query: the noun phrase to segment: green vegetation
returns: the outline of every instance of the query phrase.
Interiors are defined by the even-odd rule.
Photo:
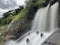
[[[30,1],[24,9],[20,11],[21,12],[17,14],[19,15],[14,16],[13,20],[15,20],[15,21],[20,19],[21,18],[25,16],[23,15],[27,15],[26,14],[32,6],[35,7],[37,5],[41,7],[44,7],[40,5],[44,2],[46,1],[44,0],[33,0],[31,1]]]
[[[13,19],[15,16],[16,14],[17,16],[19,12],[20,14],[20,12],[23,8],[23,6],[18,6],[20,7],[14,10],[9,10],[8,12],[4,13],[2,18],[0,18],[0,26],[3,25],[5,25],[10,24],[10,23]]]
[[[45,1],[43,0],[33,0],[29,2],[26,3],[28,3],[26,7],[24,9],[23,6],[18,6],[20,7],[14,10],[10,10],[7,12],[3,14],[3,18],[0,18],[0,25],[5,25],[9,24],[12,20],[17,20],[23,17],[25,16],[23,15],[27,15],[26,14],[29,10],[31,7],[37,7],[35,6],[42,7],[41,4]]]
[[[27,2],[27,6],[24,9],[23,6],[20,6],[18,9],[15,9],[15,10],[11,10],[5,13],[4,13],[3,18],[0,18],[0,35],[2,35],[2,36],[0,36],[1,39],[0,39],[0,44],[1,44],[6,41],[6,39],[8,39],[8,38],[5,38],[8,37],[8,33],[6,37],[4,35],[6,34],[4,33],[6,31],[5,29],[6,29],[7,26],[11,23],[11,21],[14,21],[14,24],[13,24],[15,27],[12,26],[13,28],[15,28],[19,26],[18,24],[20,24],[20,27],[19,27],[20,29],[17,28],[17,30],[16,29],[12,30],[12,33],[11,34],[13,35],[14,32],[14,35],[16,36],[18,32],[19,35],[22,35],[22,33],[25,33],[26,31],[29,30],[30,27],[31,26],[31,22],[34,17],[35,14],[39,7],[40,8],[43,7],[43,4],[45,2],[45,0],[32,0],[32,1]],[[18,26],[15,26],[17,24]],[[23,19],[21,20],[21,19]],[[15,23],[15,22],[17,22]],[[19,22],[19,23],[18,23]],[[21,23],[21,24],[20,23]],[[24,32],[23,32],[24,31]],[[2,34],[3,34],[3,35]],[[2,37],[2,38],[1,38]]]
[[[20,12],[23,8],[23,6],[18,6],[20,7],[14,10],[9,10],[8,12],[4,13],[2,18],[0,18],[0,45],[3,45],[3,41],[4,43],[8,38],[8,36],[5,37],[6,32],[5,34],[5,32],[7,28],[7,27],[11,22],[14,18],[14,17],[18,15],[19,12],[20,14]]]
[[[17,14],[19,15],[14,16],[13,21],[19,20],[20,18],[24,17],[24,16],[26,13],[28,9],[29,8],[25,8],[21,11],[19,11],[21,12]]]
[[[6,18],[1,18],[0,21],[0,26],[6,25],[10,23],[12,20],[13,16],[10,16]]]
[[[7,25],[3,26],[0,26],[0,35],[5,31],[3,30],[7,28]]]
[[[5,32],[4,31],[7,27],[7,25],[3,25],[5,26],[0,26],[0,45],[3,45],[3,42],[7,41],[5,40],[7,39],[3,36],[1,35]]]

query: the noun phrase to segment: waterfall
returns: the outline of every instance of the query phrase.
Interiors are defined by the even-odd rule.
[[[54,4],[56,5],[51,6],[50,11],[50,24],[51,22],[50,26],[50,30],[53,30],[58,27],[58,20],[57,22],[58,14],[58,3]]]
[[[46,23],[47,19],[46,21],[48,10],[49,12],[50,5],[50,3],[47,7],[39,9],[37,12],[33,23],[32,30],[37,30],[42,31],[46,31]]]
[[[31,31],[29,31],[28,33],[24,34],[23,36],[16,41],[8,41],[6,44],[6,45],[41,45],[50,35],[52,35],[56,30],[58,28],[58,24],[57,24],[59,22],[57,21],[57,16],[58,16],[58,5],[59,5],[57,1],[54,5],[50,6],[50,4],[48,4],[48,6],[44,8],[40,8],[40,9],[38,9],[37,13],[36,13],[34,20],[33,19],[32,28]],[[29,35],[27,34],[30,33]],[[22,37],[24,37],[23,39]],[[21,38],[22,38],[22,39]],[[20,40],[21,39],[21,40]],[[19,40],[19,41],[18,41]]]

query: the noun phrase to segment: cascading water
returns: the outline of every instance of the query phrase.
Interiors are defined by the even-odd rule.
[[[18,40],[15,41],[10,41],[6,43],[6,45],[41,45],[56,29],[57,28],[57,16],[58,16],[58,2],[53,5],[51,7],[50,4],[47,7],[44,8],[41,8],[37,12],[34,19],[32,27],[31,32],[29,32],[30,34],[29,36],[28,33],[24,35],[22,37],[24,37],[24,38],[22,38],[21,41],[20,38]],[[19,40],[19,41],[18,41]]]
[[[58,20],[57,22],[58,14],[58,3],[54,4],[56,5],[51,6],[50,11],[50,30],[53,30],[58,27],[58,22],[57,24]]]
[[[45,33],[46,29],[46,23],[47,19],[46,21],[48,10],[49,12],[50,3],[47,7],[39,9],[37,12],[33,23],[32,30],[37,30],[41,32],[42,31],[44,31]]]

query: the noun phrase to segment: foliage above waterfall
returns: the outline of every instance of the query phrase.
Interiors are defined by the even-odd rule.
[[[45,0],[31,0],[31,1],[26,2],[26,7],[24,9],[23,6],[20,6],[21,8],[19,8],[14,10],[10,10],[10,11],[8,11],[8,12],[4,13],[3,18],[0,18],[0,25],[2,25],[1,27],[3,27],[4,28],[3,30],[5,31],[2,31],[2,35],[0,36],[3,40],[2,42],[0,41],[2,44],[4,41],[8,40],[8,38],[10,38],[9,36],[11,35],[16,36],[15,38],[18,38],[23,35],[23,34],[30,30],[31,22],[34,19],[34,17],[37,10],[42,7],[43,7],[47,5],[44,5],[45,4]],[[10,28],[8,29],[8,31],[6,31],[7,29],[6,28],[4,28],[6,26],[7,28],[11,22],[11,21],[15,21],[11,24]],[[5,26],[4,25],[5,25]],[[7,25],[7,26],[6,25]],[[5,30],[4,29],[5,29]],[[1,31],[1,30],[0,30]]]
[[[24,9],[23,6],[18,6],[20,7],[14,10],[10,10],[7,12],[3,14],[3,18],[0,19],[0,25],[4,25],[8,24],[13,20],[17,20],[21,18],[21,17],[25,17],[23,16],[28,12],[30,8],[35,7],[37,7],[38,8],[43,6],[43,3],[45,3],[45,0],[32,0],[27,2],[26,0],[26,7]],[[8,19],[9,19],[9,20],[8,21]]]
[[[45,3],[45,0],[32,0],[28,2],[25,3],[27,4],[25,8],[22,10],[21,11],[17,16],[15,16],[13,20],[17,20],[22,17],[24,17],[24,14],[25,16],[27,12],[32,8],[37,8],[45,6],[42,4]]]
[[[23,6],[18,6],[20,7],[14,10],[9,10],[8,12],[4,13],[2,18],[0,18],[0,25],[6,25],[10,23],[15,15],[17,15],[23,8]]]

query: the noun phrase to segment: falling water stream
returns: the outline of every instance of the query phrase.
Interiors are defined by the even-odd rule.
[[[47,7],[38,9],[37,13],[36,14],[32,24],[32,28],[30,32],[27,33],[21,37],[18,39],[15,41],[11,40],[6,43],[6,45],[40,45],[54,32],[55,32],[58,27],[57,21],[58,11],[58,2],[57,2],[53,5],[51,7],[49,3]],[[20,38],[21,38],[23,39],[20,40]],[[30,33],[29,35],[27,34]],[[23,38],[22,37],[25,37]]]

